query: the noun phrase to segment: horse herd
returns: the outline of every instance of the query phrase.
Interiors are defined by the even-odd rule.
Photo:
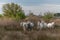
[[[42,21],[38,21],[36,24],[37,24],[37,29],[49,28],[54,28],[55,22],[45,23],[47,22],[40,20]],[[33,25],[36,25],[34,23],[30,21],[25,21],[27,22],[20,22],[20,26],[23,27],[24,32],[26,29],[30,30],[34,29],[32,28],[36,26]]]

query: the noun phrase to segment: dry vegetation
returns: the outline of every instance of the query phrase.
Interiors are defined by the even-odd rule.
[[[60,40],[60,28],[50,29],[44,29],[37,31],[38,30],[27,31],[23,32],[22,27],[20,27],[19,22],[17,22],[14,20],[10,18],[7,18],[3,17],[5,18],[0,18],[0,40]],[[57,24],[58,22],[59,21],[60,22],[57,18],[56,21],[54,20]]]
[[[59,27],[58,26],[56,26],[57,28],[54,28],[54,29],[48,29],[47,27],[46,29],[38,30],[36,29],[37,26],[36,23],[37,23],[37,21],[43,20],[47,22],[50,22],[49,20],[50,20],[50,18],[52,18],[52,15],[50,15],[50,12],[47,12],[48,13],[48,15],[46,15],[43,17],[44,19],[42,19],[42,16],[41,17],[40,16],[35,16],[33,13],[30,16],[28,16],[27,19],[24,13],[24,11],[22,10],[22,8],[20,8],[20,6],[18,4],[11,3],[11,4],[8,3],[8,4],[6,4],[3,6],[3,12],[4,13],[3,16],[0,14],[0,40],[60,40],[60,19],[53,19],[51,21],[55,21],[56,25],[59,25]],[[31,31],[24,31],[22,30],[22,27],[20,27],[20,21],[25,21],[25,20],[29,20],[35,23],[35,26],[34,26],[35,27],[34,30]],[[23,19],[23,20],[20,19]],[[7,10],[7,9],[9,9]],[[14,19],[16,19],[14,20]],[[46,19],[48,19],[46,20]],[[26,18],[26,19],[25,18]],[[20,20],[20,21],[19,20]],[[35,26],[36,26],[36,27]]]

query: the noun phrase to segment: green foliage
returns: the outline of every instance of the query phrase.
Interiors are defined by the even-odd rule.
[[[22,19],[26,17],[25,16],[23,9],[22,11],[22,7],[20,7],[20,5],[12,3],[10,5],[9,3],[4,5],[3,6],[3,13],[4,11],[3,15],[5,16],[14,18],[18,20],[18,19]]]
[[[1,17],[4,15],[0,14],[0,18]]]
[[[48,12],[44,14],[43,18],[47,20],[51,20],[49,19],[53,18],[53,14],[49,12]]]
[[[20,12],[18,13],[17,13],[15,18],[18,22],[19,19],[23,19],[26,18],[25,14]]]
[[[54,16],[59,17],[60,15],[60,13],[55,13]]]

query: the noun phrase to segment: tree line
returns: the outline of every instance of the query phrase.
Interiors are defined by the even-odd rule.
[[[14,3],[6,3],[8,4],[4,4],[2,8],[3,14],[3,16],[14,18],[17,20],[23,19],[27,17],[26,16],[24,12],[25,11],[21,9],[23,8],[19,5]],[[48,12],[44,14],[43,18],[47,20],[53,18],[53,13],[49,12]],[[60,13],[56,14],[54,14],[54,16],[60,16]],[[34,15],[32,12],[30,15]],[[1,17],[2,17],[1,13],[0,16]]]

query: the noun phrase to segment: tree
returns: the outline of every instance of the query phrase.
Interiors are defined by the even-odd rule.
[[[60,13],[55,13],[54,16],[59,17],[60,15]]]
[[[25,18],[25,15],[23,9],[22,11],[22,7],[20,7],[20,5],[12,3],[8,4],[10,3],[6,4],[4,4],[3,7],[3,15],[6,16],[11,17],[15,17],[16,18],[17,17],[21,19]]]
[[[49,12],[48,12],[44,14],[43,19],[48,21],[54,17],[53,13]]]

